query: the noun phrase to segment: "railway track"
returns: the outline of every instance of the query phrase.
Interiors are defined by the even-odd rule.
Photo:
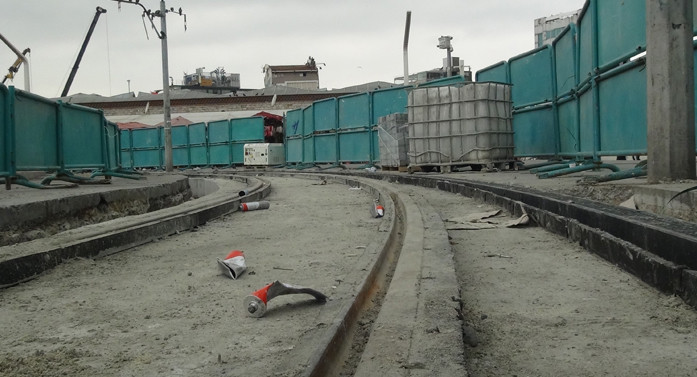
[[[647,258],[649,254],[629,245],[615,234],[594,228],[593,221],[607,221],[603,216],[609,216],[613,224],[623,221],[632,226],[641,226],[640,219],[617,210],[582,201],[570,204],[567,198],[454,179],[383,174],[363,174],[354,177],[338,174],[257,172],[243,175],[254,188],[249,197],[257,199],[267,196],[272,189],[265,177],[301,178],[305,180],[329,180],[337,184],[362,188],[385,203],[387,212],[379,242],[367,248],[375,248],[375,256],[361,261],[363,275],[355,277],[353,298],[342,301],[335,315],[324,318],[320,329],[298,340],[312,345],[288,350],[280,360],[280,367],[288,367],[289,375],[321,376],[328,375],[427,375],[436,371],[442,375],[466,375],[467,350],[471,329],[464,314],[460,280],[453,261],[453,249],[440,214],[444,209],[422,192],[409,188],[413,185],[471,197],[480,202],[504,208],[515,215],[525,211],[542,227],[576,241],[589,239],[584,246],[626,269],[663,291],[681,294],[689,304],[692,295],[684,284],[690,280],[683,277],[688,268],[659,258]],[[180,213],[152,214],[120,228],[130,234],[120,246],[106,247],[113,252],[141,244],[157,237],[190,229],[234,210],[241,200],[225,194],[202,201]],[[94,241],[94,234],[81,230],[81,241],[53,244],[63,259],[74,255],[91,258],[100,254],[65,254],[65,250],[94,250],[108,241]],[[690,234],[665,230],[673,224],[669,220],[649,218],[648,226],[652,232],[666,232],[676,242],[691,243]],[[32,265],[31,253],[27,253],[15,266]],[[29,279],[42,271],[35,270],[7,286]],[[156,224],[172,224],[177,231],[168,230]],[[581,215],[580,219],[566,217],[572,213]],[[43,263],[49,269],[59,263]],[[89,241],[88,248],[79,246]]]

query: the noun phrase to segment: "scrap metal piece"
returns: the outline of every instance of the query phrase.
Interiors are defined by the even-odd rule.
[[[263,288],[254,292],[246,297],[243,302],[250,316],[258,318],[262,317],[265,313],[267,309],[267,305],[268,301],[280,295],[297,294],[310,294],[319,302],[323,303],[327,301],[327,296],[316,290],[309,288],[292,285],[276,281],[273,283],[269,284]]]

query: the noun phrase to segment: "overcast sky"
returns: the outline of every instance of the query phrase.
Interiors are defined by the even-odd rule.
[[[436,47],[440,35],[452,35],[453,53],[475,71],[534,48],[534,19],[581,8],[586,0],[347,0],[166,0],[167,7],[182,8],[187,15],[186,32],[183,17],[169,13],[167,19],[169,60],[169,72],[176,85],[181,84],[184,72],[193,73],[198,66],[210,71],[222,66],[229,73],[240,73],[242,88],[263,88],[263,66],[304,64],[311,55],[321,64],[320,83],[321,88],[339,88],[378,80],[390,82],[403,74],[403,43],[406,11],[412,12],[409,46],[409,73],[441,67],[445,52]],[[30,47],[31,91],[47,97],[59,97],[98,5],[108,10],[101,16],[69,93],[94,93],[107,96],[128,92],[129,79],[131,92],[148,92],[162,88],[162,66],[160,42],[146,19],[147,37],[143,24],[142,7],[131,4],[119,4],[112,0],[22,0],[6,4],[0,11],[0,33],[21,51]],[[3,43],[0,47],[0,73],[4,76],[16,57]],[[160,5],[158,0],[139,0],[146,8],[156,10]],[[13,80],[17,88],[24,89],[23,70]]]

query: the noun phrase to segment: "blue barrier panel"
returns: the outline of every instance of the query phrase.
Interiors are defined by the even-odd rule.
[[[380,117],[395,113],[407,113],[407,101],[408,99],[407,88],[403,87],[395,87],[387,89],[373,91],[371,94],[372,120],[371,125],[377,125]]]
[[[315,131],[335,131],[338,127],[338,102],[336,98],[329,98],[323,100],[317,101],[313,103],[313,123]]]
[[[554,100],[553,87],[551,46],[545,46],[520,55],[510,59],[509,64],[511,88],[511,97],[515,107]]]
[[[188,130],[190,162],[190,166],[204,166],[208,165],[208,153],[206,133],[207,129],[206,124],[201,122],[188,125]]]
[[[336,133],[326,133],[322,134],[314,134],[314,145],[315,163],[335,163],[338,161],[337,150],[337,137],[338,137]]]
[[[505,83],[509,83],[508,62],[503,61],[484,68],[478,71],[475,76],[476,82],[485,81]]]
[[[14,107],[15,127],[15,164],[16,170],[50,170],[59,169],[58,142],[58,121],[57,110],[58,104],[54,101],[26,92],[15,89]]]
[[[287,138],[285,143],[286,159],[286,163],[301,163],[303,159],[303,138],[296,136],[292,138]]]
[[[130,129],[124,129],[119,131],[120,138],[121,152],[121,164],[123,168],[134,168],[133,157],[132,138]]]
[[[339,106],[339,129],[349,129],[363,127],[369,127],[371,122],[370,107],[370,93],[360,93],[340,97],[338,98]]]
[[[247,118],[230,119],[231,135],[231,141],[236,142],[246,141],[253,142],[264,142],[264,117],[249,117]]]
[[[426,82],[417,86],[420,87],[427,87],[446,86],[459,84],[465,82],[464,77],[459,75],[447,77]]]
[[[599,105],[601,153],[607,155],[619,155],[642,154],[647,152],[647,126],[646,109],[647,91],[645,66],[641,65],[633,69],[599,82]]]
[[[576,75],[576,45],[575,41],[576,35],[576,27],[573,24],[562,32],[553,43],[554,49],[554,56],[556,75],[556,94],[559,96],[569,93],[577,87],[578,83],[578,79]]]
[[[557,106],[559,125],[560,149],[560,155],[565,156],[576,156],[580,150],[580,141],[578,115],[578,104],[577,100],[570,100]]]
[[[593,57],[596,53],[595,46],[593,42],[593,13],[592,15],[593,2],[588,1],[580,15],[577,23],[578,55],[577,53],[579,68],[579,82],[582,82],[591,76],[595,69],[593,61]]]
[[[310,135],[314,132],[313,105],[304,108],[302,117],[303,121],[303,135],[306,136]]]
[[[556,155],[556,142],[554,138],[555,131],[554,112],[552,106],[541,106],[536,110],[520,112],[516,112],[513,117],[512,125],[514,133],[514,155],[517,157],[535,157],[552,156]]]
[[[190,166],[189,147],[189,135],[188,126],[185,125],[171,126],[172,142],[172,161],[174,166]]]
[[[144,128],[131,130],[133,150],[133,163],[134,167],[146,168],[163,167],[163,127],[158,127],[156,128]]]
[[[3,150],[0,150],[0,176],[7,176],[11,175],[10,170],[10,154],[14,148],[10,146],[8,134],[10,126],[9,92],[6,86],[0,84],[0,146]]]
[[[66,169],[85,168],[106,168],[107,162],[105,161],[106,155],[103,142],[105,142],[103,136],[105,131],[103,121],[104,118],[102,112],[94,109],[75,105],[59,103],[61,122],[61,147],[63,154],[62,168]]]
[[[287,112],[285,118],[285,135],[289,137],[294,136],[303,135],[303,109],[295,109]]]
[[[353,163],[366,162],[370,161],[371,155],[371,144],[370,140],[371,134],[371,130],[362,130],[358,131],[339,132],[338,136],[339,138],[339,161],[342,162]]]
[[[307,164],[311,164],[315,163],[315,158],[314,139],[313,135],[303,137],[303,157],[302,161]]]
[[[646,1],[609,0],[596,1],[598,22],[598,48],[599,66],[603,66],[625,58],[629,55],[640,52],[646,45]]]

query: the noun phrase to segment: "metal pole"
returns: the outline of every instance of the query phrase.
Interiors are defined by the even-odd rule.
[[[404,36],[403,53],[404,75],[404,84],[405,86],[409,85],[409,79],[408,56],[408,47],[410,27],[411,17],[411,11],[407,11],[406,18],[405,32]]]
[[[0,33],[0,39],[15,53],[18,58],[24,62],[24,90],[30,93],[30,79],[29,64],[29,60],[11,43]]]
[[[164,125],[165,153],[165,167],[167,172],[173,172],[173,167],[172,143],[171,122],[171,111],[169,91],[168,55],[167,44],[166,15],[167,12],[164,0],[160,0],[161,31],[162,61],[163,95]]]
[[[447,70],[446,77],[451,77],[452,73],[452,61],[451,54],[452,48],[448,48],[447,51]]]

